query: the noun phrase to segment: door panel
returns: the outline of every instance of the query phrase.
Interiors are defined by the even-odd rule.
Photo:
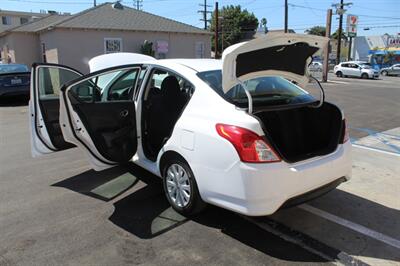
[[[102,170],[117,164],[128,162],[135,155],[137,148],[136,115],[135,105],[133,99],[133,91],[137,85],[138,75],[141,69],[139,65],[129,65],[127,66],[115,67],[99,71],[83,77],[64,86],[62,89],[61,121],[63,134],[67,140],[73,143],[83,150],[89,156],[92,167],[96,170]]]
[[[104,102],[94,103],[74,104],[73,107],[81,119],[93,141],[94,144],[99,152],[108,160],[120,163],[126,162],[130,160],[136,152],[137,147],[136,134],[135,107],[132,101],[123,101],[119,102]]]
[[[29,106],[29,110],[31,119],[31,141],[32,155],[37,156],[63,150],[74,147],[71,143],[66,142],[62,134],[59,121],[59,108],[60,110],[59,94],[61,86],[65,83],[80,77],[81,73],[65,66],[52,64],[34,64],[32,68],[31,81],[31,94]]]

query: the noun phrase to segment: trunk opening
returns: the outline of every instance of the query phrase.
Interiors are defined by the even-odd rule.
[[[267,138],[285,161],[291,163],[312,158],[312,157],[325,155],[334,152],[339,144],[342,133],[342,129],[343,125],[341,112],[338,107],[325,101],[320,108],[303,107],[283,110],[272,110],[259,112],[254,114],[260,121]]]

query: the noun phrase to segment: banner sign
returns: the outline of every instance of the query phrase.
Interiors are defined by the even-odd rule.
[[[164,54],[168,53],[168,42],[166,41],[157,41],[156,49],[157,53],[161,53]]]

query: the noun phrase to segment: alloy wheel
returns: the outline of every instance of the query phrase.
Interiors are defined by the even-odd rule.
[[[184,168],[178,164],[173,164],[167,169],[166,176],[166,180],[167,192],[170,199],[172,203],[181,208],[186,206],[189,204],[191,196],[191,191],[190,180],[188,174]]]

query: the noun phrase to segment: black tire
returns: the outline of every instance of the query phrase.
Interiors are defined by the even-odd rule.
[[[363,79],[368,79],[369,78],[368,74],[364,73],[361,75],[362,80]]]
[[[387,76],[388,74],[388,72],[387,71],[383,71],[380,73],[384,76]]]
[[[166,162],[162,172],[163,176],[163,182],[164,192],[167,199],[170,204],[174,210],[181,214],[185,216],[191,216],[200,212],[204,210],[207,205],[201,198],[194,175],[190,167],[186,161],[178,157],[170,159]],[[185,171],[187,175],[189,180],[190,190],[190,196],[187,205],[181,207],[177,205],[171,197],[168,191],[167,184],[167,172],[169,168],[174,165],[178,165],[182,167]]]
[[[339,72],[336,72],[336,76],[339,77],[343,77],[343,73],[341,71],[337,71]]]

